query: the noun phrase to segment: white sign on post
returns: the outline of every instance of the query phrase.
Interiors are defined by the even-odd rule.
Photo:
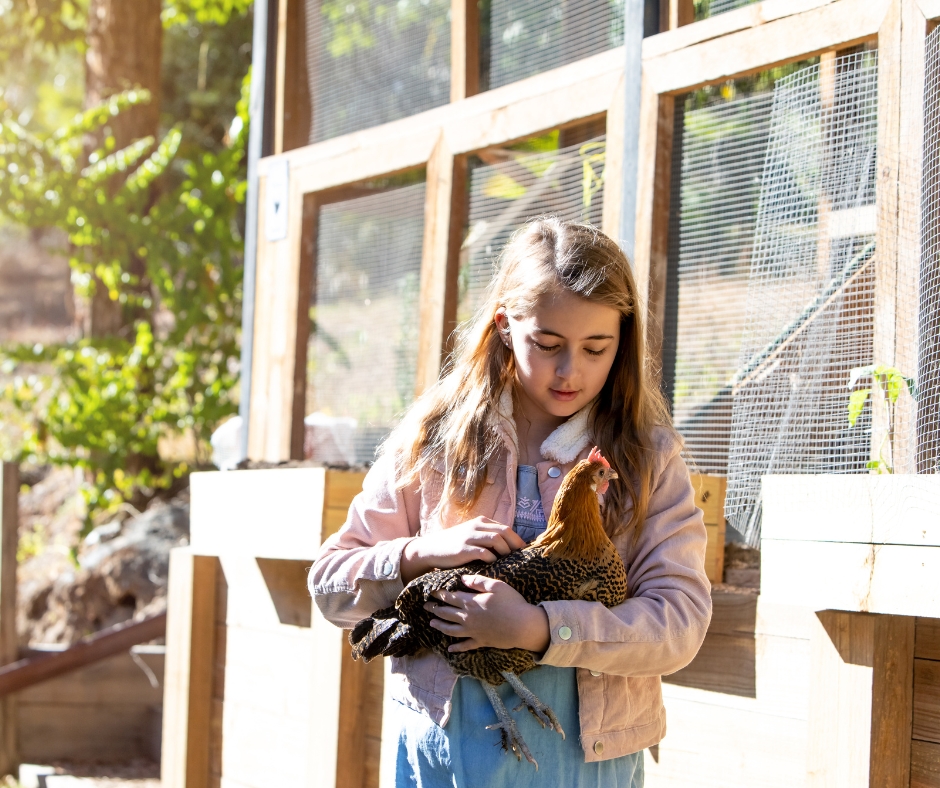
[[[288,232],[289,184],[289,163],[285,158],[270,162],[266,185],[265,210],[265,234],[267,241],[274,242],[286,239]]]

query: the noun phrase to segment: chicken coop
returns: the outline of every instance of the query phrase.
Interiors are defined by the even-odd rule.
[[[528,218],[547,213],[592,222],[617,240],[625,237],[623,214],[634,202],[632,259],[647,319],[648,339],[705,515],[714,613],[705,643],[691,665],[664,680],[668,735],[645,756],[648,786],[940,788],[940,49],[938,0],[645,0],[640,71],[628,57],[632,39],[622,0],[358,0],[283,0],[256,4],[256,63],[265,88],[255,117],[263,129],[256,179],[256,254],[249,253],[244,365],[248,468],[193,476],[191,546],[175,551],[171,564],[163,732],[163,781],[170,787],[303,785],[376,788],[393,745],[383,733],[384,665],[353,663],[344,634],[321,619],[306,592],[306,573],[321,541],[340,527],[374,451],[410,402],[438,378],[454,329],[475,312],[502,244]],[[639,115],[629,99],[639,85]]]

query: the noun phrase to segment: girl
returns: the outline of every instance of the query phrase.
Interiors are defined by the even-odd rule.
[[[704,639],[711,612],[710,589],[704,571],[706,531],[664,402],[649,374],[635,284],[626,257],[613,241],[590,226],[548,218],[531,221],[507,244],[484,306],[458,341],[449,370],[415,404],[383,446],[341,530],[323,544],[310,576],[311,589],[325,618],[344,628],[393,603],[407,582],[430,569],[456,567],[478,558],[490,563],[539,535],[563,477],[596,444],[620,476],[604,497],[604,523],[627,568],[630,599],[613,609],[589,601],[559,601],[533,606],[506,583],[474,576],[464,578],[472,592],[442,593],[432,625],[462,640],[451,649],[526,648],[538,654],[541,667],[523,675],[527,686],[556,713],[569,738],[541,729],[530,714],[517,715],[518,728],[541,766],[538,771],[501,751],[491,706],[477,680],[458,680],[441,656],[428,652],[392,661],[392,713],[398,734],[396,786],[545,786],[639,788],[643,783],[642,750],[659,742],[666,731],[659,677],[688,665]],[[498,688],[505,703],[512,691],[505,685]]]

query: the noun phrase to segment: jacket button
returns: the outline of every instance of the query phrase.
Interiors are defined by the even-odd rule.
[[[592,676],[597,677],[601,676],[601,672],[593,670],[591,670],[590,673]]]
[[[556,466],[551,466],[547,472],[549,477],[554,478],[558,478],[561,474],[561,469]]]
[[[596,741],[593,748],[595,753],[598,755],[602,755],[604,750],[604,745],[602,741]]]
[[[386,561],[382,568],[382,573],[386,576],[390,576],[393,572],[394,567],[390,561]]]
[[[566,641],[570,639],[572,635],[572,630],[567,626],[561,626],[558,630],[558,635],[561,639]]]

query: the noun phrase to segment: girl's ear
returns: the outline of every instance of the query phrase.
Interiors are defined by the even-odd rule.
[[[493,318],[498,332],[502,340],[507,347],[511,347],[511,342],[509,328],[508,316],[504,307],[500,307],[495,313]]]

